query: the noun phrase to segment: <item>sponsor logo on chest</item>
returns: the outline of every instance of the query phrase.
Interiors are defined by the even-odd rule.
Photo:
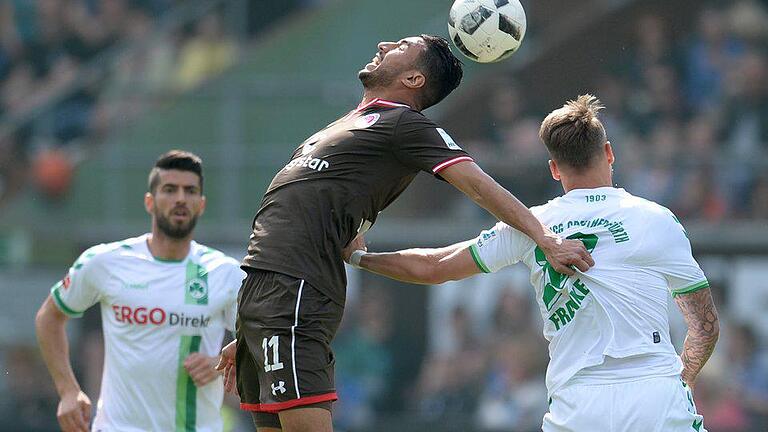
[[[285,171],[289,171],[295,168],[299,167],[304,168],[308,168],[319,172],[326,168],[330,166],[329,162],[323,159],[313,157],[310,153],[305,156],[302,156],[292,160],[284,168]]]
[[[141,306],[134,307],[126,305],[114,304],[111,307],[115,320],[119,323],[141,326],[164,326],[177,327],[200,328],[207,328],[210,323],[211,317],[203,313],[195,314],[186,314],[183,312],[167,310],[166,308]]]

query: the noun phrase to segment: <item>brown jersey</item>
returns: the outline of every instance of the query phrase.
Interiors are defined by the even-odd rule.
[[[450,137],[446,132],[424,116],[406,105],[375,99],[344,116],[304,141],[294,152],[289,163],[279,171],[271,182],[253,222],[253,229],[243,267],[273,271],[303,279],[343,306],[346,292],[346,277],[341,251],[355,236],[361,228],[366,229],[376,221],[377,215],[399,196],[421,170],[437,175],[440,170],[459,162],[472,160]]]

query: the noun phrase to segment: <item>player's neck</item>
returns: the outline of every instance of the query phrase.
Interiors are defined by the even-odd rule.
[[[591,189],[603,187],[613,187],[612,178],[610,174],[606,176],[598,174],[580,174],[582,175],[567,176],[561,177],[561,183],[564,190],[567,193],[572,190],[577,189]]]
[[[380,99],[393,102],[405,104],[415,109],[419,109],[415,106],[415,102],[401,93],[396,91],[391,91],[387,89],[365,89],[362,100],[360,104],[361,106],[371,102],[375,99]]]
[[[147,245],[154,258],[162,260],[176,261],[180,261],[186,258],[189,253],[191,245],[191,238],[177,239],[166,236],[158,230],[153,230],[147,240]]]

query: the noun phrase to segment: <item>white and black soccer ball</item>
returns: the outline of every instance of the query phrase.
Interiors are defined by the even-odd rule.
[[[482,63],[496,62],[511,56],[519,47],[526,32],[526,19],[525,12],[519,0],[456,0],[450,10],[448,22],[449,35],[455,46],[466,56],[472,60]]]

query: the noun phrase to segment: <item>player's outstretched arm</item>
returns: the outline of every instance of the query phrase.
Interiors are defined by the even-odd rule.
[[[366,251],[362,237],[357,237],[344,251],[345,260],[358,267],[394,279],[411,283],[433,285],[443,283],[447,281],[464,279],[480,272],[470,253],[469,246],[471,242],[464,242],[441,248],[419,249],[409,249],[385,253],[370,253]]]
[[[581,241],[572,240],[563,240],[539,222],[529,209],[524,206],[515,196],[505,189],[473,162],[465,161],[448,167],[439,172],[442,177],[500,220],[520,231],[532,239],[544,252],[548,260],[555,270],[561,274],[574,275],[573,265],[581,271],[586,271],[595,263]]]
[[[676,296],[675,300],[681,310],[688,327],[688,331],[685,340],[681,357],[683,364],[682,378],[689,386],[693,387],[697,376],[711,355],[719,336],[719,318],[709,288],[705,288],[689,293]]]
[[[68,317],[59,310],[50,296],[49,296],[38,311],[35,322],[38,342],[43,358],[55,384],[60,400],[57,411],[57,419],[63,431],[68,432],[87,432],[89,428],[91,409],[91,401],[81,389],[73,373],[69,356],[69,346],[65,328]]]

